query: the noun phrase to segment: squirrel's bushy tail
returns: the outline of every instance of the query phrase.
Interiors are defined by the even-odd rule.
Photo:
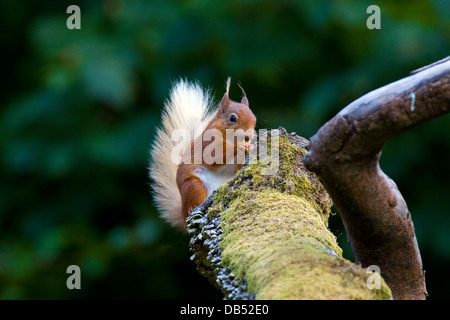
[[[156,138],[150,151],[151,155],[149,170],[149,175],[152,180],[153,192],[153,196],[157,206],[162,216],[172,224],[178,226],[184,226],[185,224],[181,210],[181,196],[176,181],[176,175],[179,164],[173,161],[171,156],[174,146],[180,147],[184,150],[190,147],[191,142],[202,133],[214,115],[212,108],[212,98],[209,91],[204,91],[198,83],[191,83],[185,80],[180,80],[173,87],[170,94],[170,98],[165,102],[162,114],[162,126],[157,129]],[[172,135],[176,129],[184,129],[188,134],[187,139],[182,139],[186,145],[180,146],[178,141],[172,141]]]

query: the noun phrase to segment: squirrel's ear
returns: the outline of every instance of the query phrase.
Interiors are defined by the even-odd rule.
[[[221,101],[219,106],[222,111],[225,111],[230,106],[231,102],[231,100],[229,98],[228,93],[225,93]]]
[[[249,104],[248,100],[246,96],[246,94],[241,84],[242,83],[238,83],[239,86],[242,92],[243,96],[243,98],[241,100],[241,104],[243,104],[247,106],[248,108],[249,106]]]

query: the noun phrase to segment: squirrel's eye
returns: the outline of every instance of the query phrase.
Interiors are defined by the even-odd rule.
[[[237,120],[237,118],[235,114],[231,114],[229,118],[229,121],[232,122],[236,122]]]

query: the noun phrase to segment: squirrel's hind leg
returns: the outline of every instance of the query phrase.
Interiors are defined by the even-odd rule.
[[[182,210],[183,218],[186,219],[193,209],[202,203],[203,203],[207,196],[207,191],[203,185],[201,180],[197,177],[192,177],[190,180],[183,184],[180,191],[182,199]]]

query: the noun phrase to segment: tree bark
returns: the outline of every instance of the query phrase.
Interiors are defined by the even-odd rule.
[[[395,183],[380,169],[379,160],[384,143],[390,138],[422,123],[450,112],[450,62],[448,58],[413,72],[412,75],[371,92],[351,103],[329,121],[311,138],[308,152],[303,159],[306,168],[317,174],[336,205],[344,222],[347,234],[357,260],[364,267],[375,265],[379,267],[384,278],[392,291],[394,299],[425,299],[426,295],[425,281],[420,254],[415,235],[410,213],[404,200]]]

